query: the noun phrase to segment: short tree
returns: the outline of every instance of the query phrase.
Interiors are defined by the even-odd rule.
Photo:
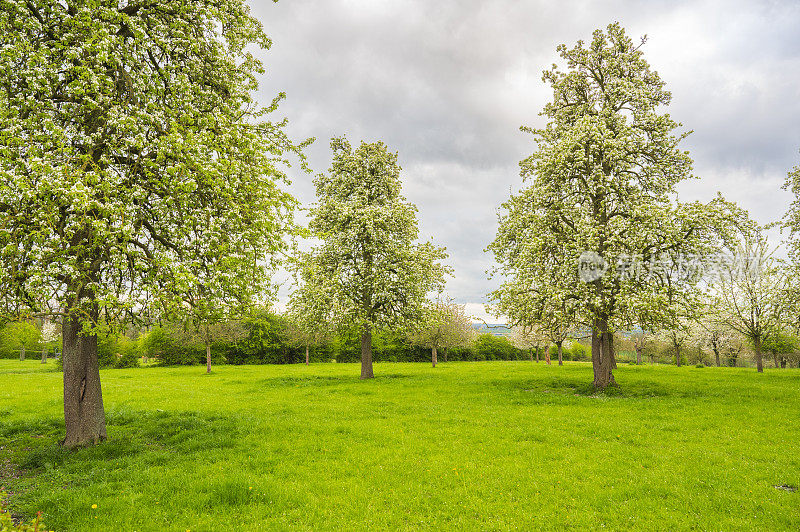
[[[656,336],[655,333],[639,325],[635,325],[629,333],[629,336],[633,344],[637,359],[637,365],[642,365],[642,354],[646,348],[652,344]]]
[[[509,336],[509,340],[513,345],[519,349],[528,351],[530,360],[533,362],[535,356],[537,362],[539,362],[539,348],[542,344],[546,344],[547,341],[543,334],[534,326],[523,327],[523,326],[511,326],[511,333]]]
[[[662,341],[669,345],[670,350],[674,356],[676,366],[680,367],[682,359],[682,350],[689,338],[689,324],[684,321],[673,323],[672,327],[661,330],[660,334]]]
[[[775,367],[785,368],[790,358],[796,354],[800,348],[800,339],[795,335],[783,330],[778,330],[769,335],[763,340],[762,345],[763,350],[772,355]]]
[[[325,304],[326,298],[324,294],[315,291],[320,289],[320,284],[312,278],[314,271],[306,264],[300,264],[296,272],[296,285],[290,296],[287,315],[289,340],[294,344],[305,348],[305,364],[309,365],[309,346],[318,346],[332,336],[333,328],[329,322],[330,308]]]
[[[46,320],[42,323],[41,332],[42,354],[42,363],[46,363],[48,353],[52,348],[56,347],[59,336],[58,324],[52,321]]]
[[[752,344],[758,372],[763,372],[762,343],[765,339],[781,330],[784,326],[789,308],[789,289],[787,272],[769,249],[767,239],[759,230],[742,236],[741,244],[729,260],[721,262],[719,274],[710,285],[710,289],[717,320],[744,336]]]
[[[466,314],[464,305],[456,304],[451,298],[444,298],[440,295],[436,300],[429,303],[424,309],[422,320],[414,328],[409,338],[413,344],[425,347],[431,350],[432,367],[436,367],[438,360],[438,349],[446,350],[452,347],[467,345],[475,339],[477,335],[475,330],[472,326],[470,319]]]
[[[361,379],[373,378],[372,355],[372,334],[375,328],[393,326],[405,328],[421,318],[427,292],[442,290],[447,268],[438,262],[446,257],[445,251],[429,242],[419,244],[416,208],[401,195],[400,167],[397,162],[397,154],[389,152],[384,143],[362,143],[355,150],[343,137],[331,140],[333,159],[329,173],[316,177],[317,202],[311,209],[310,230],[322,243],[299,261],[306,264],[310,272],[303,281],[315,284],[304,291],[319,300],[319,307],[328,309],[329,321],[344,326],[355,326],[361,333]]]
[[[11,349],[19,351],[19,360],[24,362],[27,350],[34,348],[40,342],[41,336],[39,329],[34,324],[25,321],[7,323],[0,332],[3,336],[3,343]]]
[[[58,2],[36,0],[5,3],[0,18],[4,46],[0,55],[0,227],[0,269],[3,274],[2,294],[15,314],[62,316],[64,385],[65,446],[87,445],[107,437],[97,357],[97,327],[120,310],[132,315],[199,285],[198,265],[227,271],[230,262],[261,260],[280,245],[291,200],[281,189],[283,159],[301,150],[284,135],[284,121],[269,122],[266,115],[277,108],[278,97],[266,108],[255,105],[251,96],[263,67],[247,48],[251,45],[266,47],[271,43],[243,0],[177,0],[173,2]],[[198,248],[198,238],[212,239]]]

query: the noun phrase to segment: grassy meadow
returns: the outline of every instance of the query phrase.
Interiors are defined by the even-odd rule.
[[[591,365],[571,362],[562,367],[526,362],[442,363],[435,369],[423,364],[375,364],[376,380],[360,381],[358,365],[220,366],[209,376],[202,367],[101,370],[110,440],[98,446],[67,453],[57,445],[63,431],[61,374],[35,361],[0,360],[0,484],[9,494],[10,511],[30,518],[40,510],[49,529],[61,530],[258,530],[455,529],[468,530],[597,529],[800,530],[800,493],[774,487],[800,485],[800,370],[767,370],[761,376],[752,369],[622,365],[615,373],[620,389],[602,396],[591,393]]]

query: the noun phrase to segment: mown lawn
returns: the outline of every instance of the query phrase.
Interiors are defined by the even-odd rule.
[[[524,362],[444,363],[434,369],[424,364],[376,364],[374,381],[361,382],[357,364],[297,366],[223,366],[207,377],[202,367],[105,370],[102,375],[110,441],[96,447],[67,453],[57,445],[63,430],[60,372],[43,372],[39,362],[0,361],[0,473],[14,513],[31,516],[41,509],[48,527],[58,530],[247,530],[462,529],[467,530],[606,529],[800,530],[800,493],[775,488],[782,485],[800,486],[800,370],[768,370],[761,376],[752,369],[626,366],[615,371],[621,389],[618,395],[591,395],[591,366],[572,362],[562,367]]]

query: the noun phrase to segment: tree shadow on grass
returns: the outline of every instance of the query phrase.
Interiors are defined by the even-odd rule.
[[[685,389],[671,387],[664,383],[648,380],[626,381],[615,387],[609,387],[601,391],[595,389],[590,379],[578,377],[548,376],[534,379],[499,381],[493,383],[497,386],[505,387],[511,390],[540,394],[555,394],[594,398],[612,398],[635,399],[677,397],[681,398],[701,396],[703,392],[695,388]]]
[[[275,377],[260,379],[256,381],[250,389],[250,391],[261,391],[265,389],[272,388],[299,387],[313,387],[332,386],[349,383],[354,379],[348,376],[303,376],[301,377]]]
[[[38,474],[61,468],[78,471],[85,464],[94,462],[107,468],[114,468],[116,460],[118,467],[125,467],[125,460],[136,455],[145,455],[145,459],[151,462],[157,462],[173,453],[190,454],[213,449],[229,448],[236,445],[239,433],[236,421],[227,417],[206,415],[194,412],[149,412],[125,410],[113,410],[107,413],[107,431],[110,439],[98,445],[70,450],[61,446],[59,442],[64,430],[63,420],[53,418],[9,423],[0,422],[0,441],[7,450],[10,458],[23,473]]]

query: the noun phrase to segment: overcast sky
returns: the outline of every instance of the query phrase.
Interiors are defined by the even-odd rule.
[[[761,224],[779,219],[791,197],[780,188],[788,170],[800,162],[800,1],[613,1],[553,2],[476,1],[286,0],[278,2],[250,0],[253,11],[273,40],[273,48],[261,54],[267,69],[258,95],[265,105],[279,90],[288,94],[278,113],[288,118],[292,137],[318,139],[307,152],[315,173],[327,170],[330,163],[329,138],[345,134],[352,142],[381,140],[399,154],[405,196],[418,206],[422,236],[447,247],[455,276],[448,281],[447,292],[476,316],[480,314],[488,292],[498,285],[486,276],[494,261],[484,250],[495,236],[497,207],[522,185],[517,163],[533,151],[532,137],[519,131],[521,125],[542,125],[539,113],[551,96],[540,73],[558,60],[556,45],[590,40],[592,31],[618,20],[632,37],[649,36],[643,53],[674,94],[669,113],[694,133],[682,145],[691,152],[699,179],[680,186],[680,200],[710,199],[718,191],[747,209]],[[315,201],[312,176],[293,171],[291,192],[307,205]]]

